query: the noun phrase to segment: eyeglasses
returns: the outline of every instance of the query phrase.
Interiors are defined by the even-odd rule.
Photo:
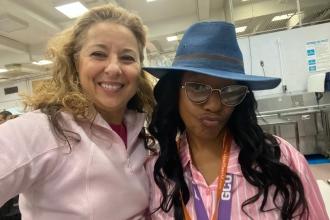
[[[244,99],[245,98],[247,93],[249,93],[248,87],[243,85],[231,85],[224,87],[220,89],[214,89],[209,85],[193,82],[186,82],[180,87],[186,90],[185,91],[185,92],[190,101],[197,104],[201,104],[206,102],[214,91],[218,91],[220,96],[220,99],[221,103],[227,106],[231,106],[231,107],[239,105]]]

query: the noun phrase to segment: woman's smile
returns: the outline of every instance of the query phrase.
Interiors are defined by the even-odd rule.
[[[117,82],[101,82],[97,84],[105,90],[105,92],[119,92],[124,86],[124,84]]]

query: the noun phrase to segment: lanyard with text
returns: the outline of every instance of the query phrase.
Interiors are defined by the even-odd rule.
[[[219,213],[221,212],[219,211],[224,209],[220,207],[226,207],[221,205],[220,206],[221,196],[224,188],[225,182],[231,184],[233,178],[232,175],[227,175],[227,168],[229,160],[230,149],[232,137],[226,132],[223,139],[221,155],[223,156],[220,159],[220,168],[218,178],[217,192],[216,199],[218,210],[218,212],[216,208],[212,216],[211,220],[215,220],[219,219],[222,214],[223,214],[230,217],[230,212],[228,215],[228,210],[227,208],[227,213]],[[204,205],[199,191],[197,185],[193,184],[192,185],[195,209],[196,215],[198,220],[208,220],[208,219]],[[182,204],[184,213],[185,220],[191,220],[191,218],[186,207],[182,200]],[[228,201],[226,204],[223,204],[227,206]],[[230,197],[230,201],[231,203],[231,199]],[[221,218],[224,219],[226,218]]]

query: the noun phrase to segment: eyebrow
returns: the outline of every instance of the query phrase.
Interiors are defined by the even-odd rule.
[[[92,46],[101,47],[101,48],[108,49],[108,46],[107,48],[106,44],[101,43],[98,43],[90,45]],[[129,47],[124,47],[123,50],[125,51],[126,50],[131,51],[135,51],[135,50]]]
[[[107,49],[107,47],[103,44],[92,44],[91,46],[90,44],[88,48],[99,47],[103,49]]]
[[[129,48],[125,48],[120,51],[123,53],[134,53],[134,55],[138,55],[139,53],[139,51],[137,51],[128,47]],[[97,47],[104,49],[104,50],[108,50],[108,47],[104,44],[99,43],[97,44],[90,45],[88,49],[89,49]]]
[[[122,52],[127,53],[135,53],[133,54],[138,55],[139,53],[140,52],[136,51],[133,49],[128,48],[124,48],[122,51]]]

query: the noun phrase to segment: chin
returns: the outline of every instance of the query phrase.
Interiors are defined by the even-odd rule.
[[[126,109],[126,105],[121,104],[123,103],[107,102],[98,102],[96,105],[96,106],[98,109],[102,109],[103,111],[107,111],[111,112],[112,111],[116,111],[124,109]]]
[[[198,132],[198,136],[204,139],[206,138],[209,139],[213,139],[218,137],[220,133],[221,132],[212,131],[212,132],[205,130],[203,131],[199,133]]]

